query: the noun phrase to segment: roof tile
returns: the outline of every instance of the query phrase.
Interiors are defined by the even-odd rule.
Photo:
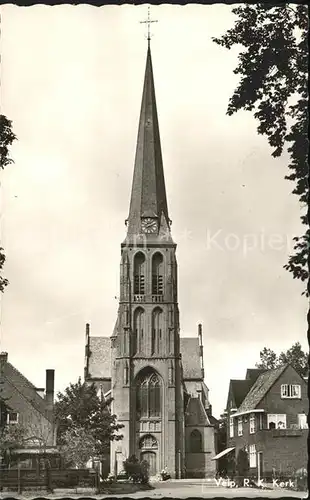
[[[89,362],[89,374],[90,378],[111,378],[111,341],[110,337],[95,337],[89,336],[89,347],[90,351]]]
[[[191,397],[188,402],[186,409],[185,420],[185,425],[192,426],[209,426],[211,425],[205,410],[199,397]]]
[[[12,391],[13,386],[35,409],[49,420],[53,419],[52,418],[52,414],[47,408],[46,400],[38,394],[35,386],[21,373],[20,373],[11,363],[7,362],[2,364],[2,375],[4,382],[3,391]]]
[[[266,371],[260,375],[246,396],[240,407],[238,409],[238,413],[251,410],[256,408],[256,407],[278,378],[284,371],[288,366],[287,364],[278,368],[271,370]]]
[[[180,339],[180,350],[182,355],[183,377],[185,379],[202,379],[202,373],[200,363],[200,358],[199,339],[196,337],[184,337]]]

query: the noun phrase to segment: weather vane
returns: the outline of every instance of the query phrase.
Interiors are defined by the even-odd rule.
[[[150,43],[151,35],[150,31],[150,27],[151,23],[158,22],[158,20],[151,20],[150,17],[150,8],[148,5],[148,16],[146,20],[142,21],[139,22],[142,24],[147,24],[148,30],[147,38],[148,42],[148,44]]]

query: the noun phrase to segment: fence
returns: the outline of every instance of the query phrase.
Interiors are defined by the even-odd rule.
[[[56,488],[72,488],[83,487],[98,488],[99,484],[99,476],[97,472],[91,469],[45,469],[38,472],[36,469],[25,469],[20,468],[16,469],[2,469],[0,472],[0,491],[4,488],[17,491],[20,493],[26,489],[46,489],[50,491]]]

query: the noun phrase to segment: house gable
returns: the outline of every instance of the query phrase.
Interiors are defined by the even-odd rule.
[[[265,409],[266,412],[270,413],[287,414],[287,423],[288,427],[295,424],[296,416],[299,413],[308,413],[308,390],[307,383],[291,365],[286,365],[285,369],[275,381],[259,402],[257,408]],[[287,384],[300,385],[301,389],[301,398],[281,398],[281,388],[282,384]]]
[[[233,409],[237,409],[241,404],[253,384],[253,380],[243,380],[231,379],[230,382],[226,410],[230,411]]]
[[[47,407],[46,400],[39,395],[35,386],[23,375],[10,363],[8,361],[2,365],[2,376],[4,383],[2,390],[3,390],[3,398],[8,397],[8,405],[10,408],[10,401],[13,405],[13,394],[19,394],[21,398],[42,415],[49,420],[52,420],[52,416],[51,412],[47,411]]]
[[[9,413],[13,412],[18,414],[18,422],[26,431],[26,440],[30,439],[29,444],[35,440],[43,443],[47,446],[51,446],[55,445],[56,434],[55,430],[53,408],[53,396],[54,392],[53,383],[54,377],[52,380],[52,389],[48,384],[48,380],[51,381],[48,377],[48,372],[53,372],[53,370],[47,370],[47,383],[48,397],[42,398],[37,392],[37,388],[9,362],[7,362],[7,354],[4,359],[4,352],[1,355],[1,396],[5,402],[6,411]]]

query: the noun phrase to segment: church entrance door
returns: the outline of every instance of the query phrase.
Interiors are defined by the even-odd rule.
[[[151,477],[156,475],[156,453],[152,451],[146,451],[141,453],[141,458],[142,460],[146,460],[149,464],[149,474]]]

